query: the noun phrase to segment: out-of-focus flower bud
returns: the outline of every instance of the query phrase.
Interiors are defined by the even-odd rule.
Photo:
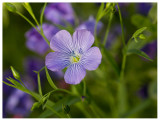
[[[20,80],[20,76],[18,72],[11,66],[12,73],[15,79]]]

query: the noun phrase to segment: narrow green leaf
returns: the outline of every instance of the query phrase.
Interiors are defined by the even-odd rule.
[[[103,13],[104,7],[104,3],[101,3],[101,5],[98,11],[96,19],[97,22],[100,20],[103,15],[104,11]]]
[[[54,84],[48,72],[47,67],[45,67],[46,75],[48,81],[50,85],[53,89],[57,89],[56,85]]]
[[[151,61],[153,61],[147,54],[140,50],[136,49],[130,49],[132,50],[128,50],[127,53],[128,54],[136,54],[145,58]]]
[[[32,9],[29,3],[25,2],[24,4],[23,2],[23,5],[30,14],[33,14]]]
[[[8,78],[6,78],[6,79],[18,87],[23,87],[20,83],[10,77]]]
[[[27,92],[27,89],[22,86],[23,85],[18,84],[18,81],[16,85],[14,83],[17,81],[15,80],[16,81],[12,84],[10,84],[4,81],[2,82],[9,86],[13,87],[20,90],[24,92]],[[12,80],[8,80],[12,83],[14,81]],[[13,84],[14,84],[14,85],[13,86]],[[17,87],[17,85],[18,85],[18,86]]]
[[[30,4],[25,2],[24,4],[23,2],[23,5],[29,13],[31,16],[35,18],[35,16],[34,15],[31,7]]]
[[[8,83],[4,81],[3,82],[3,83],[11,87],[16,88],[16,86]]]
[[[38,26],[39,26],[39,24],[35,16],[29,3],[23,3],[23,5],[32,17]]]
[[[9,11],[12,12],[16,12],[17,11],[15,6],[11,3],[4,3],[4,4]]]
[[[40,17],[40,22],[42,28],[43,19],[44,13],[47,3],[44,3],[44,4]]]
[[[43,96],[41,87],[41,83],[39,71],[37,74],[38,86],[39,93],[42,97]]]
[[[143,32],[143,31],[147,29],[147,27],[143,27],[139,29],[132,35],[132,39],[133,38],[139,37],[137,36]]]

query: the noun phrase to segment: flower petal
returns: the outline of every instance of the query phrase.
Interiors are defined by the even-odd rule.
[[[86,73],[86,71],[81,64],[75,63],[76,64],[72,64],[72,65],[68,67],[67,71],[65,73],[64,78],[66,83],[71,84],[79,84],[84,77],[85,77]]]
[[[51,52],[46,56],[45,60],[45,64],[49,70],[50,69],[52,71],[59,71],[70,65],[70,60],[68,54],[60,52]]]
[[[87,29],[84,29],[80,30],[76,30],[73,35],[73,41],[74,49],[79,49],[77,50],[82,49],[83,52],[87,51],[92,45],[94,42],[94,38],[90,31],[86,30]]]
[[[100,51],[98,47],[94,47],[90,48],[86,53],[84,53],[81,59],[81,62],[84,68],[88,70],[93,70],[97,69],[97,68],[101,62],[101,60],[102,56]]]
[[[72,49],[72,38],[70,34],[70,33],[65,30],[62,30],[58,32],[52,37],[50,44],[51,49],[55,51],[61,52],[70,53]]]

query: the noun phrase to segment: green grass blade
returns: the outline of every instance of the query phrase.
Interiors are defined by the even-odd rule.
[[[48,72],[47,67],[45,67],[46,75],[48,81],[50,85],[53,89],[58,89],[54,83],[53,82]]]
[[[140,50],[136,49],[130,49],[132,50],[128,50],[127,53],[128,54],[136,54],[145,58],[149,60],[149,61],[153,61],[146,53]]]
[[[37,74],[38,86],[39,93],[42,97],[43,96],[41,86],[40,74],[38,72]]]

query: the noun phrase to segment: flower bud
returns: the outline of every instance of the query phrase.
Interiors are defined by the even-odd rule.
[[[20,80],[20,76],[18,72],[11,66],[11,70],[13,75],[15,79]]]
[[[139,38],[143,40],[147,38],[143,35],[145,34],[141,34],[140,33]]]

